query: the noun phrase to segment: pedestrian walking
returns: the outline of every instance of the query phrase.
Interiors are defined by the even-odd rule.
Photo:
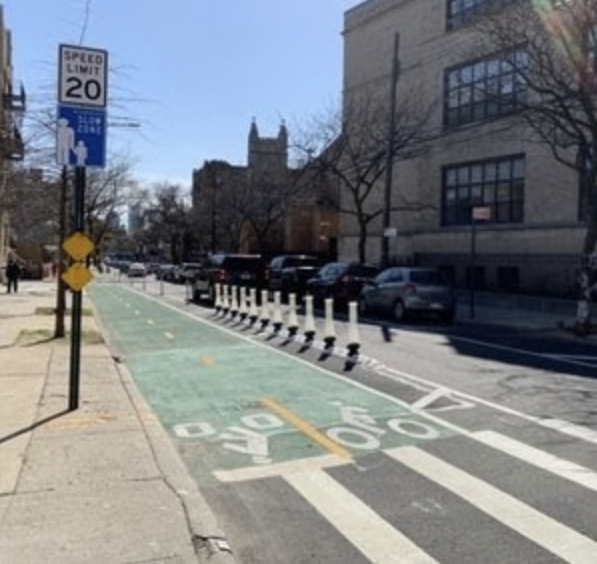
[[[13,259],[9,259],[9,262],[6,268],[7,284],[7,293],[11,293],[11,291],[18,292],[18,282],[21,275],[21,268],[17,262],[17,261]]]

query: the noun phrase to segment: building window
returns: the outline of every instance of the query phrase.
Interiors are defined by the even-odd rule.
[[[486,287],[486,272],[485,267],[481,266],[474,266],[476,267],[467,266],[465,270],[465,280],[467,288],[474,288],[478,290],[484,290]]]
[[[446,166],[443,170],[442,193],[442,225],[469,225],[472,220],[472,208],[477,207],[488,207],[490,211],[490,219],[485,223],[523,223],[524,216],[525,156],[520,155],[497,159]]]
[[[520,289],[520,272],[518,267],[512,266],[499,266],[496,273],[497,281],[497,286],[499,290],[510,291],[515,291]]]
[[[447,0],[447,25],[448,29],[452,29],[460,27],[467,24],[472,17],[486,12],[491,9],[498,9],[503,7],[514,0]]]
[[[524,74],[528,65],[528,57],[524,49],[517,49],[500,55],[453,68],[447,70],[445,76],[444,121],[445,127],[452,127],[497,117],[511,113],[519,108],[526,98],[526,85],[524,79]]]

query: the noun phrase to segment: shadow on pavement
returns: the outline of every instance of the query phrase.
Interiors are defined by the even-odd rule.
[[[19,430],[4,436],[0,436],[0,445],[4,443],[14,439],[22,435],[32,431],[52,421],[70,413],[69,409],[65,409],[57,413],[44,418],[29,425]]]

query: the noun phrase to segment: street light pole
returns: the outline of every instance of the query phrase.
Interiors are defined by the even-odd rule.
[[[399,47],[400,37],[399,33],[395,33],[394,38],[394,47],[392,61],[392,65],[389,106],[390,113],[388,123],[387,143],[386,152],[386,165],[385,178],[383,208],[383,221],[381,243],[381,263],[385,268],[389,263],[389,241],[391,226],[391,195],[393,179],[394,148],[396,121],[396,99],[397,85],[400,71],[399,56]]]

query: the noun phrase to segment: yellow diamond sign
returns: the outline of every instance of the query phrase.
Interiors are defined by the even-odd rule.
[[[75,260],[82,260],[94,250],[94,243],[85,235],[79,232],[75,232],[65,240],[62,246],[69,256]]]
[[[62,278],[65,283],[74,291],[79,291],[94,278],[90,270],[86,268],[83,264],[76,263],[72,265],[63,273]]]

